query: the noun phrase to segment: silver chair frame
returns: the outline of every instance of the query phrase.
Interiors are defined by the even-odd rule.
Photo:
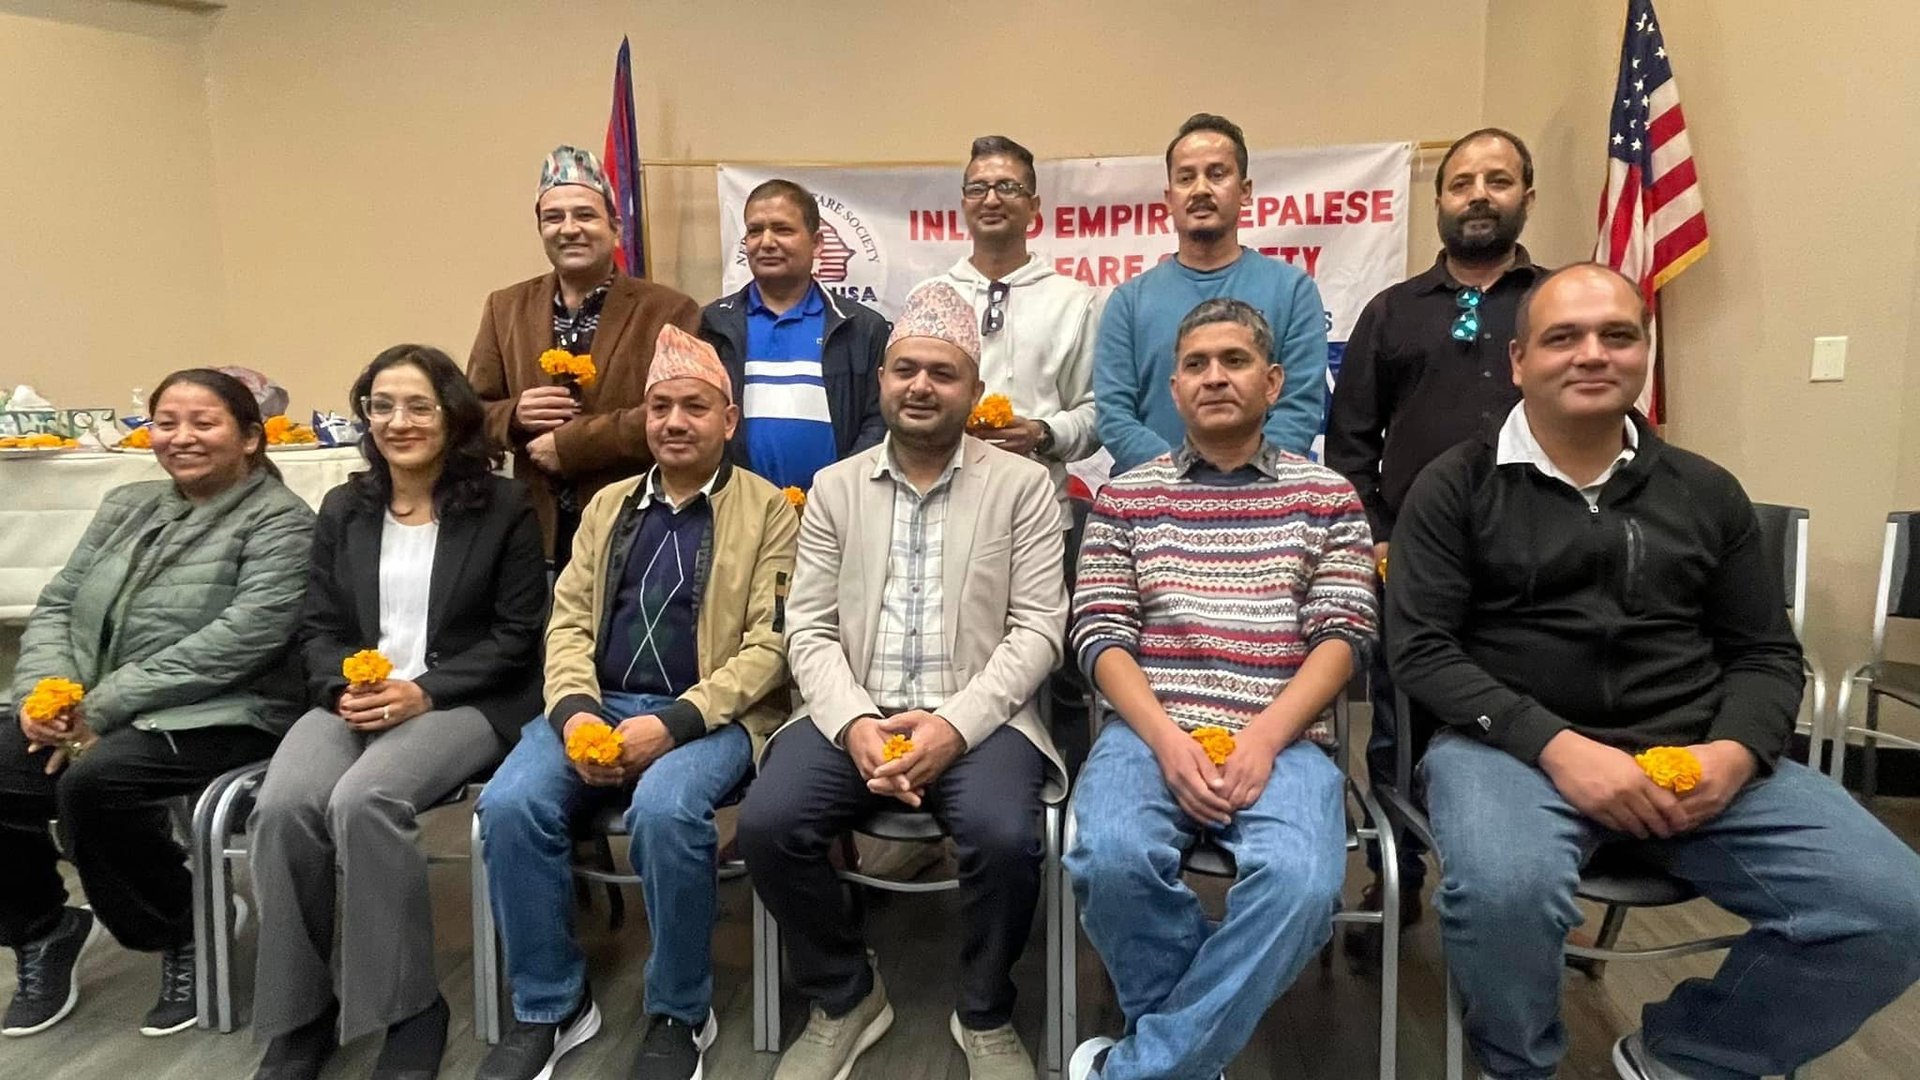
[[[1878,747],[1883,741],[1906,749],[1920,749],[1920,740],[1880,731],[1878,694],[1874,689],[1876,674],[1885,660],[1886,631],[1893,595],[1904,588],[1904,578],[1912,541],[1914,512],[1889,513],[1884,532],[1882,559],[1877,583],[1870,658],[1849,668],[1840,681],[1829,733],[1832,748],[1828,761],[1828,773],[1837,783],[1844,779],[1844,763],[1851,735],[1862,736],[1863,766],[1861,788],[1863,798],[1870,800],[1877,794]],[[1856,685],[1864,683],[1866,690],[1865,725],[1851,724],[1852,699]]]
[[[234,1031],[238,1022],[233,990],[233,958],[236,946],[232,904],[234,863],[248,857],[249,847],[243,843],[245,820],[236,820],[237,812],[256,794],[269,762],[261,761],[231,770],[209,783],[194,805],[189,856],[193,882],[197,1015],[197,1027],[226,1033]],[[439,801],[421,809],[421,813],[466,801],[478,788],[478,784],[463,784]],[[465,856],[428,855],[429,864],[458,861]]]

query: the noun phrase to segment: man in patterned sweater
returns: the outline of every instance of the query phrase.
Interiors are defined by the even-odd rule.
[[[1088,935],[1107,965],[1127,1024],[1123,1039],[1090,1039],[1071,1058],[1070,1080],[1209,1080],[1241,1050],[1265,1011],[1327,939],[1344,873],[1343,777],[1316,743],[1328,737],[1322,719],[1377,631],[1370,531],[1359,498],[1344,477],[1266,442],[1262,421],[1282,390],[1283,371],[1271,361],[1271,330],[1260,312],[1240,300],[1213,299],[1194,307],[1177,330],[1172,395],[1186,428],[1185,445],[1123,475],[1102,491],[1086,530],[1073,615],[1072,649],[1121,722],[1106,723],[1079,777],[1073,808],[1077,837],[1066,858]],[[1215,929],[1178,875],[1182,852],[1202,834],[1233,856],[1238,872],[1226,921]],[[1232,733],[1232,749],[1218,765],[1192,733],[1208,726]]]

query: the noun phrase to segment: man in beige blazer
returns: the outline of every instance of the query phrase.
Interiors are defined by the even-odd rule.
[[[853,822],[890,801],[929,810],[953,838],[964,900],[961,996],[950,1026],[976,1080],[1034,1080],[1034,1065],[1010,1025],[1015,993],[1009,970],[1024,948],[1041,886],[1041,799],[1064,790],[1064,770],[1039,718],[1035,695],[1060,661],[1066,604],[1058,511],[1047,467],[964,435],[967,418],[980,393],[978,331],[972,307],[949,285],[933,282],[915,291],[892,334],[878,381],[886,441],[819,472],[805,508],[787,612],[789,663],[805,704],[769,744],[739,820],[739,842],[759,894],[781,925],[794,981],[812,1004],[807,1031],[784,1055],[775,1080],[835,1080],[887,1030],[893,1013],[827,856],[832,844]]]

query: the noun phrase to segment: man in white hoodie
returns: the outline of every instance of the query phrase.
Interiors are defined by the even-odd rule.
[[[970,428],[970,434],[1048,465],[1061,501],[1061,527],[1070,528],[1072,520],[1066,501],[1066,464],[1092,455],[1099,447],[1092,388],[1093,355],[1103,297],[1086,284],[1057,273],[1045,260],[1027,250],[1028,229],[1041,211],[1033,153],[1007,137],[994,135],[974,139],[961,187],[962,209],[973,244],[971,254],[931,280],[945,282],[970,301],[979,317],[982,345],[979,370],[987,395],[1004,395],[1016,414],[1012,423],[1000,429]],[[1069,581],[1076,551],[1069,545]]]

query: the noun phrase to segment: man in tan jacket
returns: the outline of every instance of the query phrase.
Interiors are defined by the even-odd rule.
[[[489,440],[514,459],[514,475],[529,484],[550,558],[564,565],[581,509],[604,485],[642,473],[651,465],[642,402],[655,340],[663,324],[698,331],[699,305],[678,291],[617,272],[614,259],[619,227],[609,184],[597,158],[589,151],[561,145],[544,162],[535,206],[538,229],[553,271],[491,293],[486,302],[466,374],[486,405]],[[570,380],[544,371],[539,358],[555,349],[592,360],[593,377]]]
[[[657,463],[646,475],[603,488],[584,509],[571,560],[558,577],[546,643],[544,715],[531,721],[477,803],[491,898],[503,939],[515,1021],[477,1073],[480,1080],[531,1080],[598,1031],[601,1018],[586,984],[585,961],[571,930],[571,826],[579,814],[612,802],[625,804],[632,864],[641,878],[653,943],[645,974],[646,1033],[631,1075],[652,1080],[689,1080],[714,1038],[710,932],[716,909],[714,809],[737,797],[758,750],[789,704],[781,616],[798,527],[795,511],[778,488],[725,460],[725,445],[738,420],[728,377],[711,347],[671,325],[660,328],[645,398],[646,438]],[[617,761],[598,764],[577,751],[595,736],[617,747]]]
[[[784,1055],[775,1080],[835,1080],[891,1025],[892,1011],[826,855],[836,836],[874,809],[902,805],[929,809],[954,841],[965,913],[961,998],[950,1029],[967,1056],[972,1080],[1034,1080],[1034,1066],[1010,1024],[1015,993],[1009,969],[1024,947],[1041,889],[1041,799],[1064,788],[1064,773],[1036,709],[1036,693],[1060,660],[1065,610],[1062,538],[1054,489],[1046,467],[964,435],[969,413],[981,393],[977,315],[952,286],[935,282],[915,291],[894,330],[880,370],[880,406],[889,432],[883,444],[819,471],[805,508],[788,615],[788,658],[805,705],[771,742],[739,821],[739,842],[757,891],[781,925],[794,981],[813,1004],[807,1031]]]

